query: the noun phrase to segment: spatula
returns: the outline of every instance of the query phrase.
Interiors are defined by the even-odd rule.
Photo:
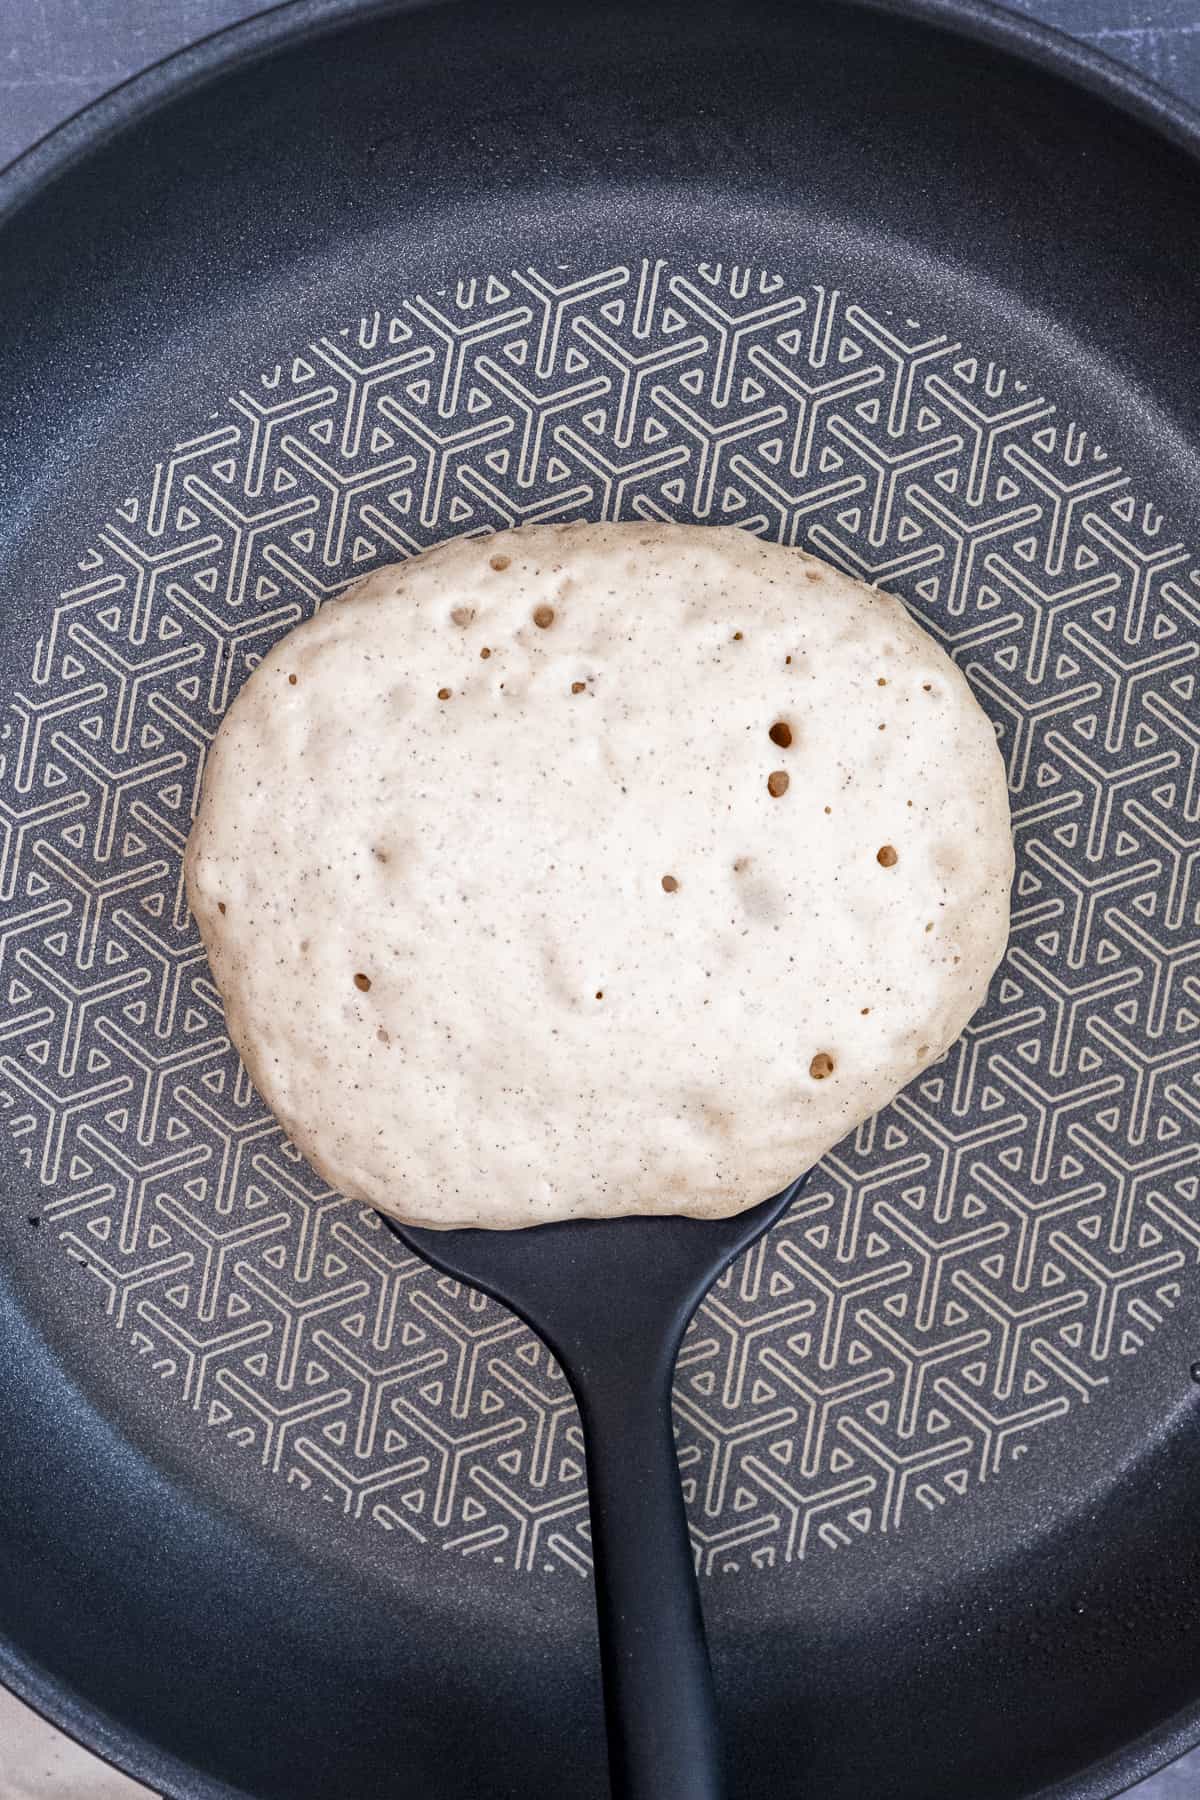
[[[782,1194],[729,1219],[703,1221],[682,1217],[642,1217],[557,1223],[517,1231],[416,1229],[386,1221],[413,1251],[439,1269],[500,1301],[531,1325],[556,1356],[577,1400],[583,1422],[611,1788],[614,1800],[719,1800],[725,1790],[713,1682],[674,1449],[670,1403],[672,1375],[683,1332],[705,1293],[729,1263],[781,1217],[798,1190],[798,1182]]]

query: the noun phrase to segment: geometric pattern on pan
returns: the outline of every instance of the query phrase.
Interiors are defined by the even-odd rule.
[[[995,725],[1008,767],[1018,855],[1010,946],[985,1007],[953,1050],[819,1164],[792,1212],[716,1286],[687,1335],[674,1392],[680,1456],[696,1553],[704,1574],[773,1569],[913,1526],[1046,1445],[1059,1419],[1104,1398],[1196,1279],[1200,1248],[1200,570],[1111,451],[1007,366],[878,296],[870,304],[745,265],[634,260],[599,268],[505,268],[332,327],[252,376],[114,504],[45,610],[46,628],[0,728],[0,1118],[30,1176],[20,1203],[92,1277],[141,1372],[275,1479],[301,1486],[409,1554],[449,1552],[527,1571],[588,1571],[583,1455],[575,1410],[557,1366],[518,1320],[408,1256],[370,1212],[322,1188],[261,1104],[232,1050],[182,886],[181,859],[207,747],[232,694],[272,641],[372,568],[458,535],[575,517],[728,523],[811,551],[899,594],[960,664]]]

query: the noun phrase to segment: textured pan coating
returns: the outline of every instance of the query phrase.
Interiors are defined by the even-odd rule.
[[[189,891],[235,1040],[260,1091],[317,1170],[343,1191],[421,1225],[507,1227],[633,1211],[728,1215],[783,1187],[947,1048],[979,1005],[1006,942],[1012,855],[1004,771],[992,729],[955,665],[896,601],[812,559],[732,529],[598,525],[532,528],[454,544],[374,575],[279,643],[249,678],[217,734],[186,859]]]

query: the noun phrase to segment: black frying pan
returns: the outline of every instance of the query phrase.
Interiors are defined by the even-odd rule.
[[[179,857],[205,741],[261,646],[374,563],[522,517],[701,517],[783,537],[896,589],[955,653],[994,719],[1010,764],[1019,850],[1012,951],[965,1042],[814,1173],[793,1210],[719,1285],[687,1337],[675,1385],[678,1443],[736,1795],[969,1800],[1109,1796],[1189,1744],[1200,1729],[1196,1266],[1200,1243],[1200,518],[1196,125],[1182,110],[1094,57],[979,4],[293,5],[199,47],[90,109],[0,178],[0,559],[4,580],[0,1086],[6,1194],[0,1316],[0,1669],[14,1689],[169,1795],[445,1799],[603,1793],[604,1767],[579,1431],[560,1371],[519,1322],[410,1257],[370,1216],[322,1191],[239,1076],[179,889]]]

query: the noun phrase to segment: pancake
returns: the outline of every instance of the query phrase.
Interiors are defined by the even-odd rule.
[[[536,527],[451,544],[371,576],[279,642],[244,683],[214,741],[186,859],[188,890],[237,1050],[289,1136],[332,1188],[425,1227],[510,1227],[634,1212],[726,1216],[779,1191],[947,1049],[981,1003],[1006,942],[1013,861],[1004,769],[993,730],[954,663],[897,601],[807,556],[730,528],[610,524]]]

